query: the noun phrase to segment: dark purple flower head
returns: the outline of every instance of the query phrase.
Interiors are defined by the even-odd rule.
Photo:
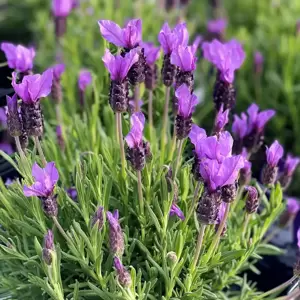
[[[35,162],[32,168],[32,176],[34,177],[35,181],[33,185],[31,186],[24,185],[23,192],[24,190],[24,195],[27,197],[35,196],[40,197],[44,197],[46,198],[52,195],[56,184],[59,178],[59,175],[54,162],[49,162],[44,169],[39,167]]]
[[[13,115],[17,113],[18,113],[18,103],[17,94],[15,94],[11,97],[7,95],[6,97],[7,105],[7,111],[8,115]]]
[[[258,132],[262,132],[264,128],[266,123],[275,115],[275,111],[271,109],[259,112],[259,107],[254,103],[247,109],[248,117],[248,133],[249,133],[254,129]]]
[[[78,84],[80,91],[84,92],[89,85],[91,85],[92,81],[92,76],[91,72],[85,69],[84,69],[80,71],[78,80]]]
[[[131,127],[130,131],[126,137],[125,138],[127,144],[129,148],[133,148],[142,146],[143,140],[143,133],[145,121],[145,117],[142,112],[137,112],[133,114],[132,115],[130,119]]]
[[[198,103],[198,100],[195,94],[191,94],[190,90],[186,84],[182,84],[175,92],[175,95],[178,100],[178,115],[184,118],[188,118],[191,117],[192,113],[194,112],[195,108]]]
[[[117,274],[117,277],[118,281],[122,287],[127,288],[131,286],[132,282],[130,273],[126,270],[121,261],[119,258],[120,257],[115,256],[114,259],[114,266],[116,270]]]
[[[52,0],[52,12],[55,17],[65,17],[69,15],[73,8],[74,2],[74,0]]]
[[[48,230],[46,235],[44,237],[44,248],[48,249],[49,250],[53,250],[54,248],[54,239],[53,232],[50,230]]]
[[[21,45],[16,46],[10,43],[6,43],[4,42],[2,43],[1,44],[1,49],[5,54],[8,64],[9,68],[14,69],[21,72],[25,72],[32,69],[33,67],[33,60],[36,54],[34,48],[27,48]]]
[[[266,155],[268,165],[272,167],[276,167],[279,161],[282,157],[284,152],[283,148],[276,139],[270,147],[269,149],[267,146]]]
[[[240,68],[245,58],[245,53],[240,43],[234,40],[228,42],[223,44],[217,40],[213,40],[213,41],[209,43],[207,42],[203,43],[202,47],[203,51],[204,58],[214,64],[219,71],[220,71],[220,75],[222,80],[229,83],[233,83],[234,79],[234,71]]]
[[[291,156],[292,155],[288,154],[286,159],[285,162],[284,169],[285,173],[289,176],[292,176],[295,170],[300,162],[300,158]]]
[[[227,157],[220,163],[216,160],[207,159],[203,159],[200,164],[200,172],[202,177],[208,186],[211,192],[216,190],[216,189],[227,185],[231,185],[235,183],[238,177],[239,172],[244,166],[244,158],[240,155],[235,156]]]
[[[13,153],[14,153],[14,151],[10,143],[9,143],[4,142],[0,143],[0,150],[4,151],[5,153],[9,155]]]
[[[209,20],[207,24],[207,30],[211,33],[213,33],[222,34],[225,30],[227,26],[227,20],[225,19],[217,19],[215,20]]]
[[[195,50],[198,49],[193,46],[185,46],[179,45],[172,51],[171,58],[171,63],[174,65],[178,66],[182,71],[189,72],[194,71],[196,68],[196,61],[197,59],[195,55]]]
[[[175,216],[175,215],[181,219],[182,220],[186,219],[185,218],[184,214],[183,213],[176,203],[173,202],[170,209],[169,215],[171,216]]]
[[[300,204],[298,200],[294,198],[291,198],[291,197],[287,199],[287,209],[288,213],[295,215],[297,214],[300,209]]]
[[[153,43],[149,42],[144,42],[140,44],[142,45],[141,46],[144,50],[144,54],[146,58],[146,61],[148,65],[153,65],[159,57],[160,53],[160,47],[155,47]]]
[[[175,26],[173,30],[169,27],[168,23],[165,23],[160,31],[159,36],[158,34],[158,39],[163,49],[165,55],[166,54],[171,54],[172,51],[180,45],[184,47],[186,47],[188,44],[189,35],[185,23],[181,23]]]
[[[128,21],[125,27],[121,28],[120,26],[113,22],[109,20],[102,20],[98,21],[99,27],[100,27],[100,31],[104,39],[111,43],[112,43],[118,47],[123,47],[129,49],[136,48],[134,47],[138,46],[142,39],[142,21],[139,19],[133,19]]]
[[[40,100],[40,98],[46,97],[50,94],[52,85],[53,77],[53,73],[52,69],[47,69],[42,75],[38,74],[24,76],[21,83],[17,84],[17,74],[13,71],[12,78],[12,85],[15,91],[18,95],[26,104],[30,104],[35,103]]]
[[[264,60],[264,58],[261,52],[257,51],[255,51],[254,56],[254,62],[256,66],[261,66],[263,64]]]
[[[67,193],[70,198],[75,201],[77,200],[78,192],[77,194],[77,189],[75,187],[71,187],[67,189]]]
[[[124,250],[124,238],[123,233],[121,227],[119,223],[119,215],[118,210],[116,210],[112,213],[108,211],[106,215],[109,225],[109,233],[110,249],[113,254],[119,257],[123,256]]]
[[[106,68],[109,72],[111,77],[111,80],[118,81],[123,81],[126,76],[127,76],[128,72],[132,66],[134,64],[138,61],[139,57],[139,56],[136,49],[134,49],[129,52],[123,57],[120,55],[113,56],[107,48],[105,54],[102,59]]]
[[[63,74],[65,70],[65,64],[57,64],[52,67],[53,71],[53,76],[55,80],[60,81],[62,73]]]
[[[228,115],[229,115],[230,110],[228,109],[224,111],[223,110],[223,104],[222,104],[220,109],[217,114],[215,121],[215,131],[217,132],[221,132],[229,121]]]

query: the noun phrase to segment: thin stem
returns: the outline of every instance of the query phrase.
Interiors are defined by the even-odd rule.
[[[176,128],[174,127],[173,135],[172,139],[171,150],[169,153],[169,155],[168,160],[171,161],[172,161],[174,152],[175,152],[177,139],[176,132]]]
[[[150,140],[152,141],[153,122],[153,91],[151,90],[149,90],[148,101],[148,117],[150,129]]]
[[[269,233],[263,241],[263,243],[267,243],[271,241],[282,229],[283,228],[278,227],[276,228]]]
[[[230,203],[228,203],[227,202],[225,211],[224,216],[219,226],[217,231],[211,244],[203,261],[204,264],[208,262],[219,240],[225,226],[228,216],[230,209]]]
[[[300,290],[298,289],[296,290],[290,294],[286,296],[275,298],[275,300],[290,300],[297,299],[298,296],[300,296]]]
[[[247,227],[251,217],[251,214],[246,213],[245,218],[243,223],[242,232],[242,237],[245,238],[245,235]]]
[[[124,145],[122,129],[122,117],[121,113],[117,112],[116,114],[117,132],[119,141],[120,151],[121,160],[122,170],[123,177],[127,176],[126,175],[125,166],[126,168],[126,161],[125,156]]]
[[[241,198],[244,190],[244,185],[241,185],[238,190],[237,196],[236,199],[231,206],[231,213],[233,213],[235,209],[237,206],[237,205]]]
[[[177,154],[177,156],[174,169],[175,170],[174,175],[174,179],[176,179],[177,174],[181,159],[183,147],[183,144],[184,140],[182,139],[183,140],[179,140]]]
[[[27,157],[26,156],[21,146],[19,136],[15,136],[15,141],[17,149],[18,152],[21,158],[23,164],[23,160]]]
[[[206,226],[206,225],[201,224],[200,227],[198,235],[196,248],[190,269],[191,271],[191,273],[193,273],[198,263],[199,257],[201,251],[203,240],[204,235]]]
[[[183,225],[184,229],[185,227],[188,222],[194,211],[195,205],[197,201],[199,193],[199,192],[201,185],[200,181],[198,181],[196,186],[195,188],[192,204],[191,204],[185,220],[184,221]]]
[[[36,146],[41,160],[43,165],[44,165],[44,168],[47,164],[47,162],[41,146],[41,144],[39,140],[39,137],[38,136],[34,136],[34,142]]]
[[[144,215],[144,204],[143,200],[142,183],[142,178],[141,171],[137,171],[138,187],[138,194],[140,210],[142,215]]]
[[[170,99],[170,87],[166,87],[165,96],[165,103],[163,117],[162,131],[161,142],[161,163],[165,162],[164,161],[165,154],[166,138],[168,122],[169,101]]]
[[[265,297],[269,295],[277,292],[280,291],[285,288],[289,286],[297,277],[295,274],[294,276],[285,282],[274,288],[260,295],[256,298],[257,300]],[[286,298],[282,297],[280,298],[284,299]],[[291,294],[289,296],[293,294],[291,292]]]
[[[134,88],[134,94],[135,110],[136,112],[139,111],[139,103],[140,91],[140,87],[138,83]]]
[[[63,228],[61,226],[59,222],[55,216],[52,216],[52,219],[55,224],[57,228],[60,232],[63,237],[64,237],[66,241],[72,244],[72,242],[68,236],[67,235]]]
[[[62,126],[63,124],[63,119],[62,117],[60,105],[57,103],[55,106],[56,116],[58,125]]]

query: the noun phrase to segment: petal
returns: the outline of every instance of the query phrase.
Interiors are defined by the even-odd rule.
[[[178,216],[181,220],[184,220],[185,218],[184,214],[180,208],[174,203],[173,203],[170,210],[170,216],[174,216],[174,215]]]
[[[109,42],[119,47],[126,47],[126,44],[124,40],[124,34],[120,26],[113,22],[109,20],[101,20],[97,22],[99,23],[100,31],[104,39],[105,39]]]
[[[174,32],[176,36],[177,40],[177,46],[180,45],[184,47],[186,47],[188,45],[189,35],[187,28],[186,23],[181,23],[177,25],[176,25],[174,29]]]
[[[14,72],[12,74],[12,85],[14,89],[17,94],[23,101],[28,102],[30,101],[30,96],[28,92],[28,83],[26,79],[29,76],[25,76],[22,81],[21,83],[17,84],[17,74],[18,73]]]
[[[121,261],[116,255],[114,258],[114,265],[115,269],[119,272],[122,272],[124,267],[123,266]]]
[[[127,53],[123,59],[122,57],[122,64],[119,65],[120,73],[119,71],[120,77],[118,79],[122,80],[127,76],[128,72],[134,63],[135,64],[139,59],[139,54],[141,50],[141,48],[136,48]],[[117,70],[117,67],[116,68]]]
[[[257,119],[257,127],[259,130],[263,130],[266,123],[274,116],[276,112],[274,110],[270,109],[271,110],[266,110],[259,113]]]
[[[52,183],[54,185],[56,184],[59,178],[59,175],[58,170],[57,170],[54,162],[50,162],[46,164],[45,171],[48,175],[49,176]]]
[[[41,75],[36,75],[28,76],[27,81],[28,79],[28,92],[30,96],[32,101],[34,102],[40,99],[41,98],[46,97],[50,94],[53,80],[53,71],[51,68],[47,70]]]
[[[28,186],[24,185],[23,190],[25,196],[28,197],[34,196],[41,197],[45,197],[48,195],[45,192],[44,186],[39,182],[37,182],[32,185],[33,186]]]
[[[45,179],[45,174],[44,169],[42,169],[36,162],[33,164],[32,171],[32,176],[34,177],[35,181],[39,182],[43,182]]]
[[[300,250],[300,227],[297,231],[297,245]]]
[[[14,69],[16,69],[16,57],[15,53],[16,49],[16,46],[10,43],[6,43],[5,42],[1,43],[1,49],[5,54],[8,64],[9,68]]]

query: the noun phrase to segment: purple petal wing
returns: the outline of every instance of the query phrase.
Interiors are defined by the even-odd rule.
[[[135,48],[125,55],[125,56],[122,60],[122,64],[120,64],[120,69],[119,75],[120,73],[120,79],[122,80],[127,76],[128,72],[134,63],[135,64],[139,59],[139,52],[142,50],[139,48]]]
[[[46,164],[45,171],[48,175],[49,176],[51,181],[53,185],[58,181],[59,177],[59,175],[58,170],[57,170],[54,162],[50,162]]]
[[[120,27],[120,26],[113,22],[109,20],[101,20],[98,22],[100,29],[100,31],[103,37],[109,42],[119,47],[125,47],[126,45],[125,41],[124,40],[124,35],[123,31]]]
[[[2,43],[1,44],[1,49],[5,54],[8,64],[9,68],[14,69],[16,69],[16,46],[10,43],[6,43],[4,42]]]

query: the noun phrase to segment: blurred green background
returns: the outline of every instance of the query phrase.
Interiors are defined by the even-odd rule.
[[[299,122],[300,108],[298,101],[300,89],[300,34],[297,35],[296,25],[300,14],[300,0],[223,0],[219,0],[223,8],[218,11],[219,16],[228,18],[228,25],[225,36],[226,39],[236,38],[243,43],[247,56],[245,63],[236,75],[237,103],[236,112],[239,113],[247,108],[251,102],[255,102],[263,109],[272,108],[277,111],[276,116],[267,127],[265,135],[267,144],[276,138],[284,145],[286,151],[300,155],[300,126]],[[139,17],[143,18],[143,40],[156,41],[159,30],[165,19],[174,25],[178,19],[178,11],[172,10],[166,13],[156,5],[155,1],[139,0],[118,1],[119,9],[113,8],[117,1],[107,0],[81,0],[79,8],[75,9],[68,19],[68,32],[62,45],[67,71],[63,78],[63,82],[65,94],[64,105],[64,120],[71,118],[73,113],[79,110],[78,96],[76,87],[79,70],[84,67],[89,69],[94,73],[103,101],[107,101],[108,79],[101,60],[105,46],[107,46],[100,35],[97,20],[102,19],[111,19],[123,25],[127,18]],[[53,32],[53,24],[50,10],[51,0],[0,0],[0,40],[7,40],[17,43],[34,44],[38,49],[36,63],[36,70],[41,71],[55,62],[55,40]],[[211,72],[211,66],[200,58],[195,78],[195,90],[199,89],[204,96],[203,101],[198,107],[194,120],[200,125],[206,128],[211,128],[214,116],[212,97],[212,88],[214,77]],[[191,0],[186,12],[185,16],[192,38],[197,34],[206,35],[206,24],[209,19],[213,18],[212,1],[206,0]],[[257,49],[264,55],[263,73],[259,76],[254,73],[253,56]],[[163,105],[162,89],[158,88],[155,92],[155,108],[160,112]],[[298,186],[300,179],[300,170],[288,192],[293,195],[300,195]],[[50,100],[44,103],[46,113],[54,118],[54,110]],[[104,111],[101,117],[110,118],[112,112]],[[93,103],[92,92],[88,102]],[[255,166],[261,167],[261,159]],[[182,9],[180,16],[185,15]],[[156,119],[161,116],[157,112]]]

